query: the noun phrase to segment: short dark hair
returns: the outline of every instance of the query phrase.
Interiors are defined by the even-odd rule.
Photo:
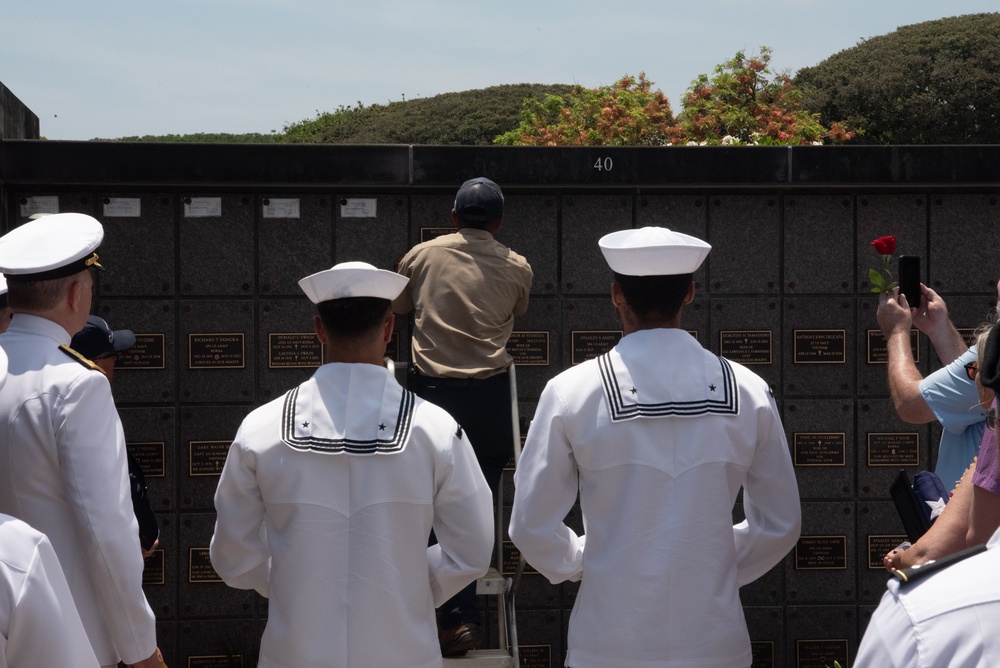
[[[615,273],[614,278],[619,285],[627,303],[639,319],[651,321],[669,320],[675,317],[680,310],[693,280],[693,274],[641,276],[629,276]]]
[[[386,299],[371,297],[348,297],[320,302],[317,306],[317,311],[328,334],[335,338],[358,338],[373,331],[380,326],[391,307],[391,301]]]

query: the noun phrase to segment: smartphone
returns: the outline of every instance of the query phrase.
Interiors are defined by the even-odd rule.
[[[912,308],[919,308],[921,304],[920,277],[920,258],[916,256],[901,255],[898,259],[899,289],[901,294],[905,296],[909,306]]]

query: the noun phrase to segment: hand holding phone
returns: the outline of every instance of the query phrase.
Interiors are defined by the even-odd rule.
[[[898,259],[899,286],[900,294],[905,296],[909,307],[914,308],[920,308],[921,304],[920,273],[920,258],[916,256],[901,255]]]

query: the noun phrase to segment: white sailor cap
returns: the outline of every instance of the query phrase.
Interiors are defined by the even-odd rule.
[[[695,237],[660,227],[644,227],[610,233],[599,240],[599,246],[610,268],[616,273],[631,276],[678,275],[692,273],[699,268],[712,248],[708,243]]]
[[[372,297],[393,300],[400,294],[408,282],[408,278],[394,272],[380,269],[365,262],[352,261],[338,264],[329,269],[312,274],[300,280],[299,285],[308,298],[315,304],[331,300],[352,297]]]
[[[95,251],[103,240],[103,227],[97,220],[88,215],[76,213],[62,213],[44,216],[16,228],[0,238],[0,270],[8,282],[47,280],[75,274],[89,267],[102,269]]]

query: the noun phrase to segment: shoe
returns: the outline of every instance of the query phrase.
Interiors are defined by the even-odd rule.
[[[477,641],[478,625],[471,623],[466,623],[457,627],[439,630],[439,640],[443,657],[455,657],[465,655],[468,651],[474,647]]]

